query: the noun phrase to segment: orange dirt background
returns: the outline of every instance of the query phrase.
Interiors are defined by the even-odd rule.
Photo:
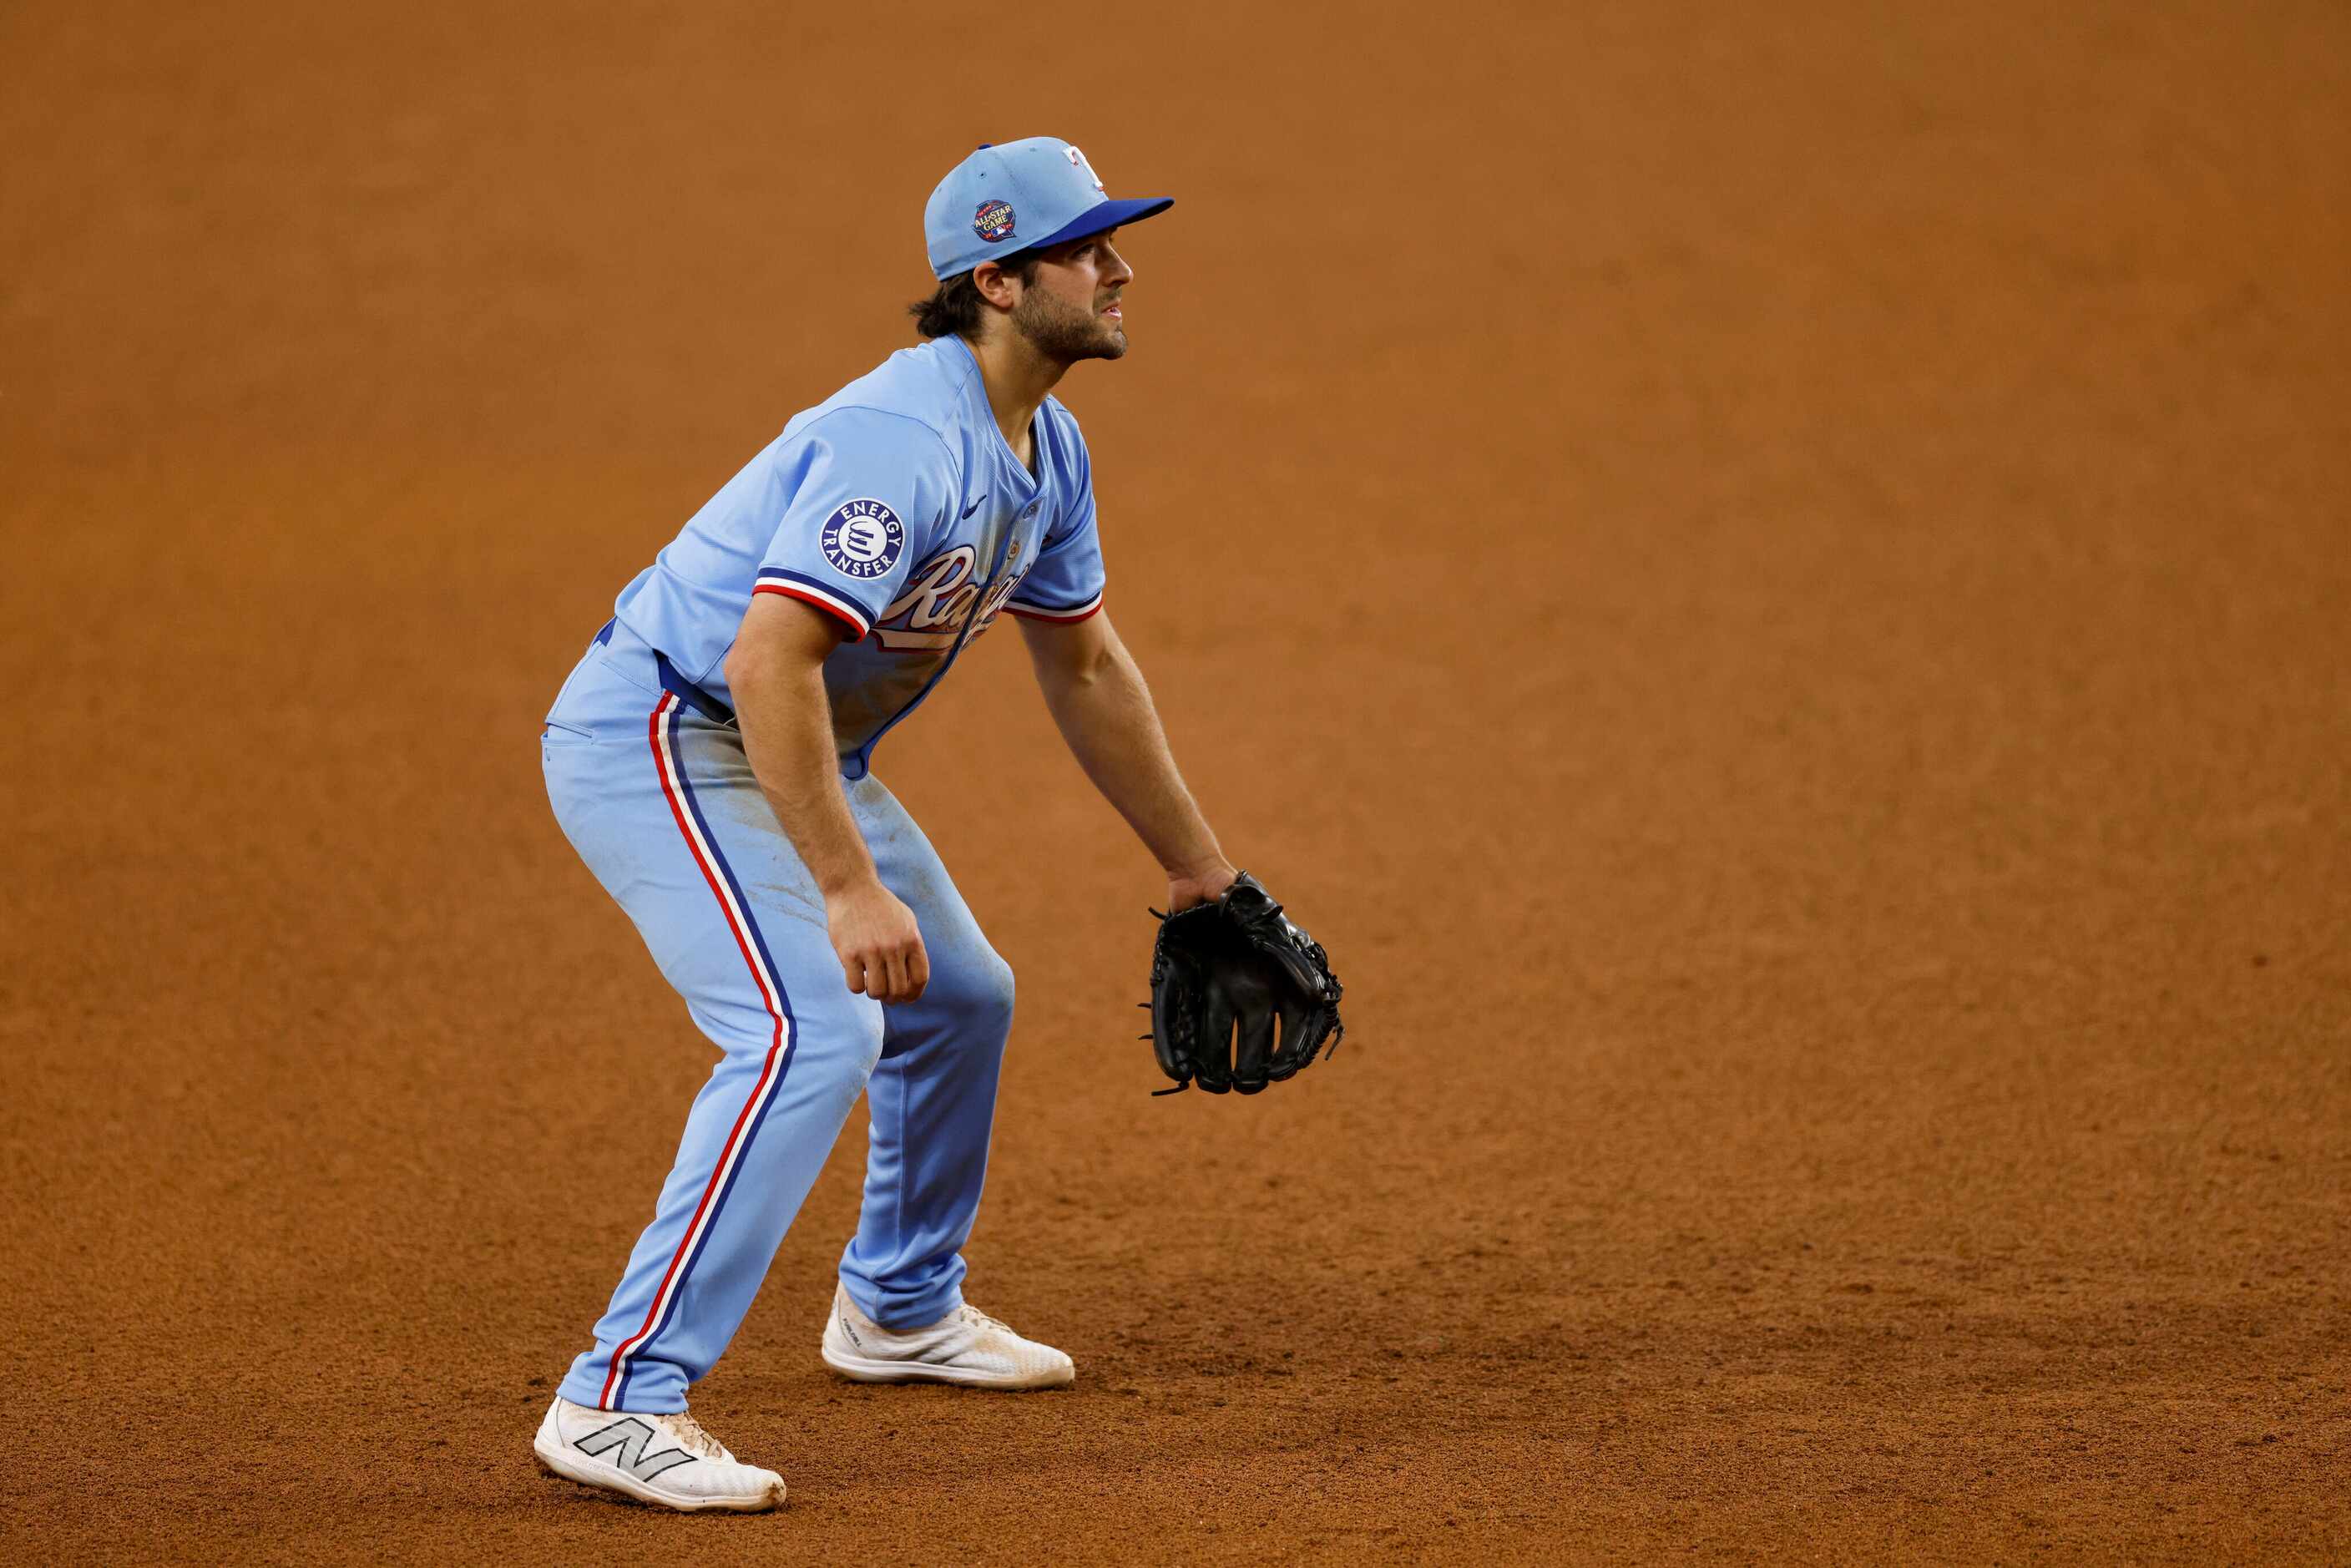
[[[2351,15],[2335,4],[1704,6],[1100,9],[596,5],[522,10],[414,1],[280,8],[28,4],[0,10],[0,468],[5,471],[5,1214],[8,1465],[0,1552],[20,1560],[750,1562],[2335,1558],[2349,1554],[2351,806]],[[1096,454],[1116,613],[1225,841],[1328,943],[1349,985],[1347,1049],[1262,1100],[1164,1100],[1137,1027],[1154,868],[1067,759],[1001,630],[882,758],[1023,978],[973,1297],[1078,1357],[1077,1389],[1028,1399],[838,1385],[814,1350],[862,1140],[852,1128],[696,1411],[793,1489],[778,1517],[688,1521],[617,1506],[537,1472],[527,1441],[649,1209],[707,1049],[549,820],[538,774],[538,717],[619,587],[786,418],[907,340],[923,197],[969,143],[1051,131],[1079,140],[1117,190],[1181,198],[1132,237],[1134,355],[1066,382]]]

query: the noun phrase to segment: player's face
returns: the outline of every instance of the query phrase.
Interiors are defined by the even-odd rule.
[[[1043,252],[1034,276],[1012,313],[1013,326],[1044,355],[1066,363],[1091,358],[1116,360],[1127,351],[1128,341],[1123,327],[1122,294],[1134,275],[1112,243],[1113,230]]]

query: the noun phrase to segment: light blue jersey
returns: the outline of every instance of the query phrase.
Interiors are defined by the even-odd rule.
[[[1034,422],[1035,472],[1017,459],[997,424],[976,358],[962,339],[951,336],[900,351],[816,407],[805,411],[716,495],[615,601],[616,623],[655,652],[721,716],[733,709],[723,665],[755,592],[782,593],[817,606],[841,622],[844,643],[823,664],[843,775],[863,778],[878,739],[922,702],[962,650],[1002,612],[1055,621],[1080,621],[1101,607],[1104,583],[1089,458],[1075,417],[1049,395]]]

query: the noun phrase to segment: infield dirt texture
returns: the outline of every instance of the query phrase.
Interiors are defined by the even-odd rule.
[[[1156,1563],[2343,1559],[2351,1552],[2351,14],[2337,4],[1312,8],[505,6],[372,3],[273,8],[19,3],[0,9],[0,1049],[6,1441],[0,1555],[22,1562]],[[777,1517],[681,1521],[541,1477],[528,1441],[649,1209],[710,1051],[551,821],[538,773],[538,717],[622,584],[789,417],[910,339],[924,196],[971,143],[1043,132],[1078,141],[1115,192],[1179,197],[1130,237],[1132,356],[1064,383],[1094,452],[1114,614],[1224,841],[1327,943],[1348,986],[1346,1048],[1260,1100],[1164,1099],[1134,1011],[1164,882],[1059,745],[1007,624],[880,757],[1021,978],[972,1299],[1077,1357],[1073,1391],[1025,1398],[838,1384],[815,1352],[863,1145],[852,1127],[697,1414],[792,1488]]]

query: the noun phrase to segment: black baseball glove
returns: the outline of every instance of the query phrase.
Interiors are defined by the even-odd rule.
[[[1195,1082],[1207,1092],[1255,1093],[1311,1064],[1327,1042],[1334,1049],[1344,1032],[1338,1008],[1343,990],[1321,946],[1283,916],[1281,904],[1244,872],[1217,900],[1160,918],[1151,972],[1151,1034],[1159,1064],[1176,1085],[1156,1094],[1176,1093]]]

